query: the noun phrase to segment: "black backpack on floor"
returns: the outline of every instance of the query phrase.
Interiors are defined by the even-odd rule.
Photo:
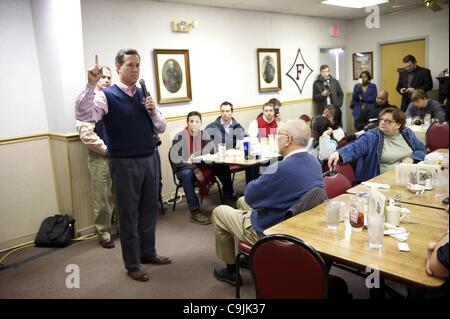
[[[67,215],[53,215],[55,216],[48,217],[44,219],[39,230],[35,239],[35,246],[42,247],[65,247],[72,243],[72,238],[74,238],[75,232],[74,226],[75,220],[71,216]]]

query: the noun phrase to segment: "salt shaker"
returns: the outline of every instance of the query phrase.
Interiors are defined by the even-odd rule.
[[[394,206],[402,207],[401,206],[401,196],[400,194],[396,194],[395,196],[394,194]]]

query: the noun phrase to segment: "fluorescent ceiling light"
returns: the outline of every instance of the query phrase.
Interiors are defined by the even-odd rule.
[[[353,8],[362,8],[389,2],[388,0],[325,0],[327,1],[322,1],[321,3],[329,5],[339,6]]]
[[[345,51],[341,48],[334,48],[336,49],[331,49],[329,52],[332,54],[339,54],[344,52]]]

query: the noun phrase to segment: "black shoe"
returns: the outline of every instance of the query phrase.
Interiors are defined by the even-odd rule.
[[[141,259],[141,263],[146,264],[164,265],[171,264],[172,262],[172,260],[168,257],[166,257],[157,255],[152,257],[147,258],[143,257]]]
[[[190,221],[201,225],[206,225],[211,224],[211,221],[209,217],[204,214],[201,210],[197,209],[191,211]]]
[[[213,274],[216,279],[222,281],[223,281],[236,287],[237,281],[239,281],[239,286],[241,285],[241,281],[239,280],[237,280],[237,274],[236,272],[232,273],[229,273],[226,268],[219,268],[215,267],[214,270]]]
[[[147,273],[141,269],[139,269],[132,271],[128,271],[127,274],[132,278],[137,281],[148,281],[149,279],[149,277]]]
[[[101,239],[100,244],[103,248],[110,249],[111,249],[115,247],[115,245],[113,241],[109,239],[110,240],[102,240]]]
[[[240,258],[239,264],[241,268],[249,269],[249,257],[244,255],[243,254]]]

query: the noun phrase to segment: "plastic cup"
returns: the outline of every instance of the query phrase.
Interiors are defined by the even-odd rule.
[[[449,172],[448,169],[444,169],[446,170],[442,171],[436,176],[434,181],[435,197],[444,197],[448,196],[449,192],[449,184],[448,180],[449,176]]]
[[[219,157],[222,161],[223,160],[226,158],[226,144],[222,143],[219,143],[218,145],[218,149]]]
[[[341,204],[340,202],[333,201],[328,201],[326,204],[326,213],[327,227],[330,229],[337,229],[339,224],[339,215]]]
[[[386,222],[390,224],[395,226],[399,226],[400,225],[401,217],[401,208],[397,206],[388,206],[386,210],[387,213],[386,218]]]
[[[368,243],[370,248],[372,248],[377,249],[382,247],[383,245],[384,229],[384,221],[381,215],[377,216],[368,218]]]

